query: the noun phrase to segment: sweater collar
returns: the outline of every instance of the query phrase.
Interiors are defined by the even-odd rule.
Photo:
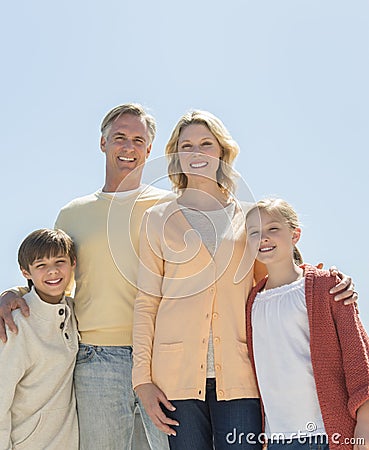
[[[53,320],[67,317],[68,315],[66,310],[70,310],[67,304],[67,301],[65,295],[60,302],[56,304],[51,304],[43,301],[38,295],[33,286],[29,293],[27,293],[24,297],[31,311],[31,314],[36,314],[40,317],[46,320]]]

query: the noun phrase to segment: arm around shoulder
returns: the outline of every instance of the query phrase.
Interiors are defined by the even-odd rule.
[[[29,289],[25,287],[20,287],[18,288],[13,288],[2,293],[0,297],[0,338],[4,344],[7,340],[7,336],[5,326],[5,324],[8,325],[10,332],[17,333],[17,328],[13,320],[12,313],[13,310],[20,309],[22,313],[25,317],[29,317],[29,309],[27,304],[21,295],[25,295],[29,290]]]

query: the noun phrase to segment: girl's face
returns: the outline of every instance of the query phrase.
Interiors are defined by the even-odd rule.
[[[199,124],[193,124],[185,127],[180,134],[178,144],[178,151],[179,159],[182,171],[187,175],[189,181],[195,177],[201,176],[213,181],[216,180],[216,175],[219,165],[219,159],[222,154],[222,150],[220,145],[216,138],[205,125]]]
[[[260,210],[255,209],[248,216],[246,222],[247,226],[248,242],[257,259],[267,265],[273,263],[293,260],[293,250],[294,246],[299,240],[301,232],[300,228],[293,229],[287,224],[285,219],[277,212],[271,214],[262,209]]]

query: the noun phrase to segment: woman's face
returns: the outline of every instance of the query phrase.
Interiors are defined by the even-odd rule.
[[[222,149],[217,139],[204,124],[192,124],[183,128],[180,134],[178,142],[178,151],[179,159],[182,171],[187,175],[189,182],[199,176],[212,181],[216,181],[216,173],[219,167],[219,159],[222,154]]]

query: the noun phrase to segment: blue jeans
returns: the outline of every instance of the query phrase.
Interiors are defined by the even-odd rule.
[[[105,346],[105,347],[80,344],[74,375],[80,435],[80,450],[131,450],[136,408],[140,411],[148,442],[152,450],[165,450],[169,449],[167,436],[156,428],[149,418],[132,388],[132,347],[127,347]],[[147,447],[137,444],[137,450],[142,450]]]
[[[206,385],[206,396],[205,401],[193,399],[172,401],[177,411],[171,412],[163,408],[167,416],[179,421],[179,426],[175,428],[177,436],[169,436],[170,450],[224,450],[237,449],[260,450],[262,446],[258,441],[258,437],[261,432],[261,416],[259,399],[240,399],[225,401],[216,401],[215,379],[208,379]],[[251,439],[256,443],[248,443],[246,437],[250,432],[255,435]]]
[[[268,450],[329,450],[329,446],[327,442],[327,436],[313,436],[305,439],[291,439],[284,442],[273,442],[268,444]]]

